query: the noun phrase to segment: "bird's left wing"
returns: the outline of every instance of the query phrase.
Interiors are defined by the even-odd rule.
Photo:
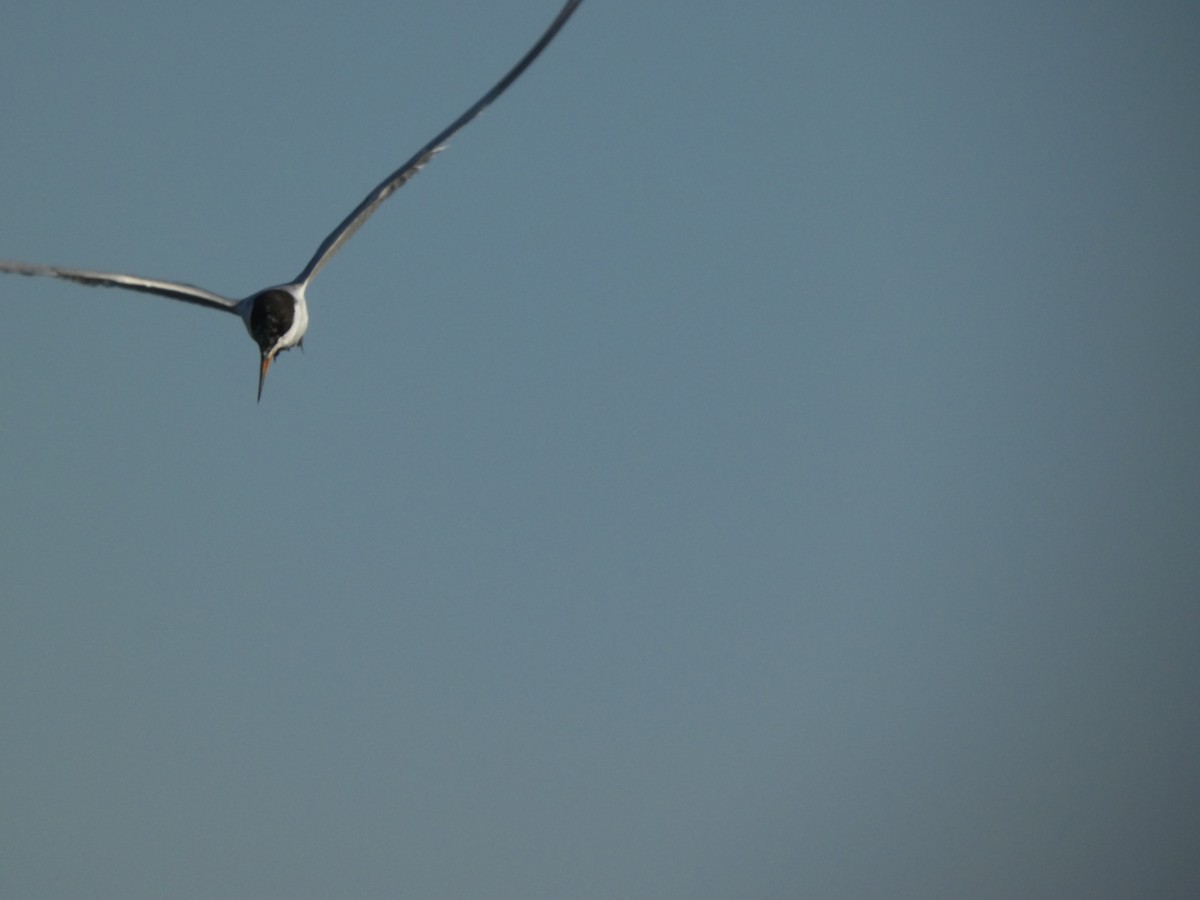
[[[296,278],[296,283],[307,284],[328,260],[387,198],[421,169],[436,154],[445,148],[446,143],[452,136],[475,118],[510,86],[540,54],[572,15],[582,0],[568,0],[539,40],[504,77],[470,108],[418,151],[402,166],[385,179],[326,237],[304,269]]]
[[[189,284],[146,278],[128,274],[103,272],[6,261],[0,261],[0,273],[55,277],[88,285],[116,287],[164,296],[210,308],[237,313],[237,301]]]

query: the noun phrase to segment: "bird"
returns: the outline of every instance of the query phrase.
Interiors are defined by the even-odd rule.
[[[261,402],[263,387],[269,368],[278,354],[303,344],[309,321],[306,291],[311,281],[330,259],[389,196],[419,172],[433,157],[444,150],[452,137],[491,104],[534,62],[580,5],[583,0],[568,0],[536,43],[488,92],[381,182],[325,237],[305,266],[293,280],[266,288],[238,300],[190,284],[120,273],[0,260],[0,273],[54,277],[86,285],[113,287],[162,296],[238,315],[260,350],[257,402]]]

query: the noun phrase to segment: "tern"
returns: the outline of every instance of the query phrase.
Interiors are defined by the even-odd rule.
[[[238,315],[261,352],[257,395],[260,402],[264,381],[272,362],[278,354],[302,343],[309,323],[306,289],[316,274],[381,204],[447,146],[448,140],[477,116],[503,93],[541,53],[583,1],[569,0],[533,47],[485,95],[381,182],[323,240],[311,258],[294,280],[267,288],[238,301],[190,284],[143,277],[137,275],[14,262],[0,260],[0,273],[55,277],[89,285],[114,287],[158,295]]]

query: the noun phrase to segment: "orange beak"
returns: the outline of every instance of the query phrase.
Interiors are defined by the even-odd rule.
[[[273,357],[264,353],[261,360],[257,400],[261,402],[261,396],[265,379]]]

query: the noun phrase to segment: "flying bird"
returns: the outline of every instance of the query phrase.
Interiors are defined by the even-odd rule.
[[[302,343],[309,323],[306,289],[316,274],[380,205],[447,146],[449,139],[477,116],[503,93],[541,53],[583,1],[568,0],[541,37],[516,65],[479,100],[375,187],[325,238],[302,270],[292,281],[266,288],[240,300],[227,297],[193,285],[126,274],[5,261],[0,260],[0,273],[55,277],[89,285],[116,287],[158,295],[238,315],[261,352],[257,395],[260,400],[267,371],[278,354]]]

